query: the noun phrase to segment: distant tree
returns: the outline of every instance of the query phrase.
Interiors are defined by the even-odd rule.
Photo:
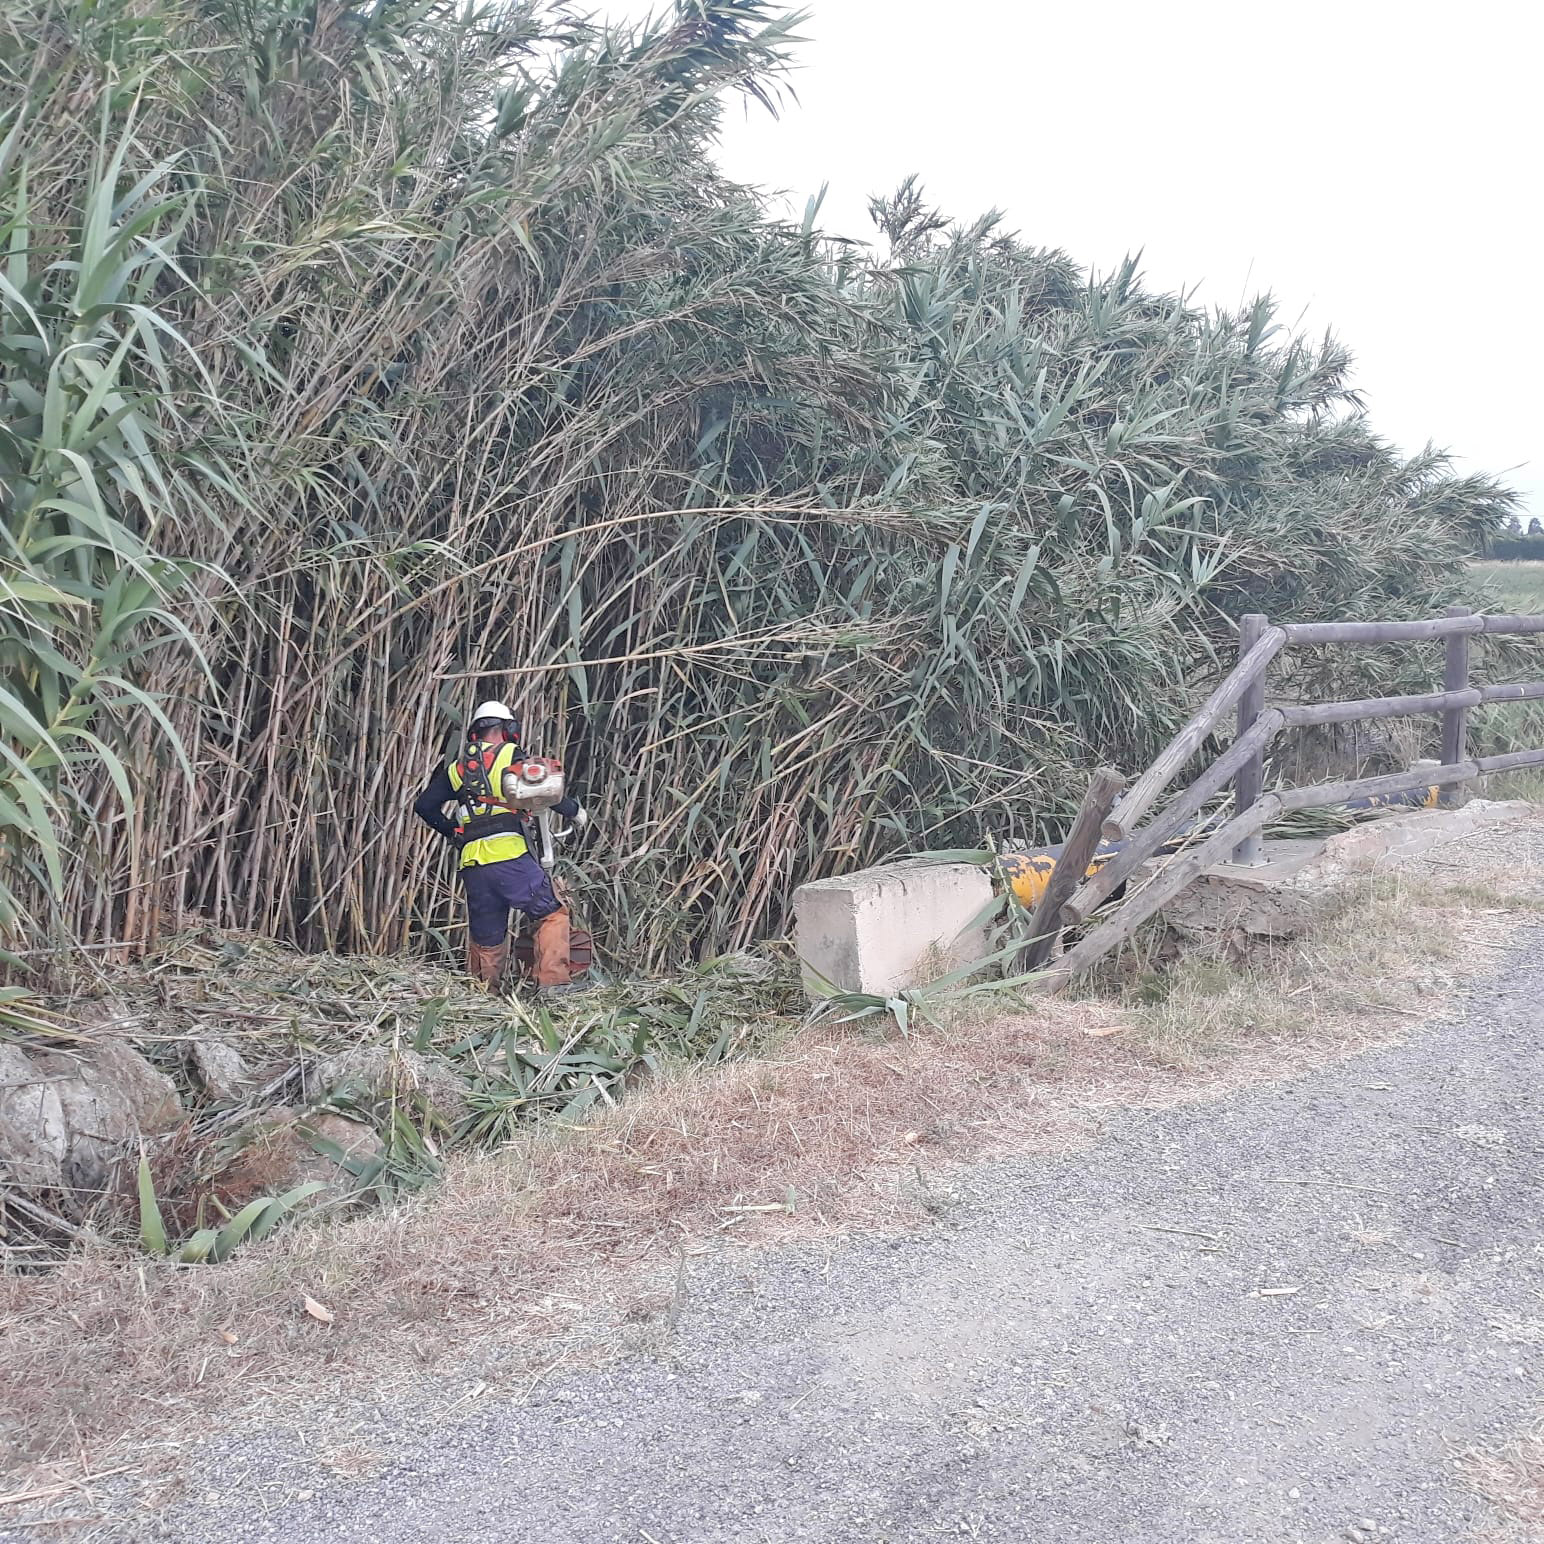
[[[1509,536],[1516,538],[1523,536],[1523,530],[1520,519],[1517,515],[1513,514],[1506,523],[1505,529]]]
[[[1530,537],[1539,537],[1544,536],[1544,524],[1537,515],[1529,520],[1526,534]]]

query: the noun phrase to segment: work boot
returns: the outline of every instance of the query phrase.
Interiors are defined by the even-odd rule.
[[[570,981],[537,987],[536,994],[539,1001],[567,998],[584,994],[592,989],[589,983]]]
[[[491,990],[497,989],[503,977],[509,956],[509,943],[507,937],[499,945],[483,946],[468,938],[468,973],[474,977]]]

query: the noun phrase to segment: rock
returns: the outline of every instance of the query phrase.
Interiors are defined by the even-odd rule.
[[[349,1158],[378,1156],[385,1148],[373,1128],[367,1123],[351,1119],[335,1112],[323,1112],[306,1117],[299,1125],[301,1130],[333,1143]],[[338,1176],[338,1164],[312,1147],[313,1172],[303,1177],[331,1181]]]
[[[1370,821],[1329,838],[1314,869],[1314,878],[1321,884],[1348,873],[1391,870],[1416,861],[1434,848],[1477,831],[1522,819],[1533,813],[1533,807],[1525,802],[1473,799],[1459,808],[1428,810]]]
[[[346,1198],[356,1189],[354,1176],[311,1142],[312,1134],[336,1144],[347,1157],[376,1156],[385,1149],[369,1124],[328,1111],[303,1117],[287,1107],[272,1107],[242,1129],[235,1139],[237,1149],[214,1178],[214,1187],[225,1205],[233,1210],[262,1195],[276,1196],[314,1179],[328,1186],[309,1203],[315,1205]]]
[[[400,1094],[410,1091],[421,1092],[435,1115],[452,1125],[468,1113],[465,1083],[449,1067],[430,1061],[412,1050],[366,1045],[320,1059],[309,1068],[308,1085],[315,1093],[334,1092],[365,1101],[388,1097],[394,1089]]]
[[[120,1039],[104,1038],[78,1052],[47,1048],[25,1053],[17,1047],[0,1045],[0,1163],[12,1184],[32,1192],[73,1192],[76,1202],[86,1202],[117,1187],[121,1166],[141,1136],[167,1130],[180,1123],[183,1113],[174,1084]]]
[[[1252,939],[1285,939],[1300,936],[1328,914],[1335,902],[1335,887],[1314,882],[1313,867],[1322,852],[1318,841],[1267,841],[1263,847],[1264,862],[1251,868],[1222,863],[1207,870],[1165,906],[1163,916],[1182,935],[1193,938],[1238,936],[1241,943]]]
[[[188,1055],[191,1070],[208,1097],[219,1102],[233,1101],[254,1082],[254,1077],[245,1060],[235,1048],[221,1041],[210,1039],[192,1041]]]
[[[7,1183],[27,1192],[58,1191],[63,1185],[62,1165],[67,1149],[66,1129],[56,1081],[16,1046],[0,1043],[0,1171]]]
[[[95,1082],[116,1088],[127,1100],[142,1134],[156,1134],[170,1130],[180,1124],[185,1114],[175,1085],[171,1078],[155,1069],[145,1057],[121,1040],[105,1039],[93,1045],[86,1058],[87,1076]]]
[[[1349,879],[1357,875],[1387,872],[1419,863],[1432,849],[1484,829],[1514,821],[1533,812],[1529,804],[1475,799],[1459,808],[1418,811],[1371,820],[1324,840],[1272,840],[1263,844],[1264,863],[1247,867],[1224,863],[1207,869],[1164,908],[1164,917],[1179,933],[1190,938],[1289,939],[1305,933],[1333,911]]]
[[[141,1133],[129,1101],[120,1090],[87,1074],[59,1082],[58,1088],[67,1134],[67,1150],[62,1167],[64,1182],[82,1200],[117,1189],[122,1163],[131,1155]]]
[[[81,1056],[59,1051],[35,1053],[32,1061],[54,1079],[66,1141],[61,1166],[62,1181],[83,1201],[117,1188],[122,1165],[142,1136],[168,1131],[180,1123],[184,1113],[173,1082],[124,1042],[109,1038],[91,1044]]]

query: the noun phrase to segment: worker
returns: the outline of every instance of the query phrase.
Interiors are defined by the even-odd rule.
[[[499,984],[509,960],[509,912],[518,910],[534,921],[534,974],[539,996],[557,996],[580,990],[570,977],[570,915],[531,848],[526,817],[501,800],[502,776],[521,755],[519,718],[503,703],[489,700],[476,708],[463,752],[435,773],[414,804],[415,814],[457,849],[468,918],[468,972],[491,988]],[[588,820],[582,806],[569,796],[553,806],[555,812],[581,826]],[[459,819],[448,819],[442,808],[455,802]]]

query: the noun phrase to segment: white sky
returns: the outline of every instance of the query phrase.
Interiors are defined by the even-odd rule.
[[[1000,206],[1009,228],[1104,271],[1138,248],[1149,280],[1161,288],[1194,288],[1198,303],[1232,306],[1266,288],[1280,299],[1283,319],[1335,330],[1352,349],[1374,427],[1409,450],[1431,440],[1460,454],[1460,469],[1505,473],[1544,519],[1544,315],[1538,247],[1544,228],[1544,6],[1537,0],[1292,0],[1104,0],[1099,5],[1027,5],[1018,0],[810,0],[794,91],[780,121],[732,108],[720,159],[734,178],[789,195],[795,207],[829,181],[821,222],[830,232],[871,239],[864,201],[917,171],[932,203],[963,219]]]

